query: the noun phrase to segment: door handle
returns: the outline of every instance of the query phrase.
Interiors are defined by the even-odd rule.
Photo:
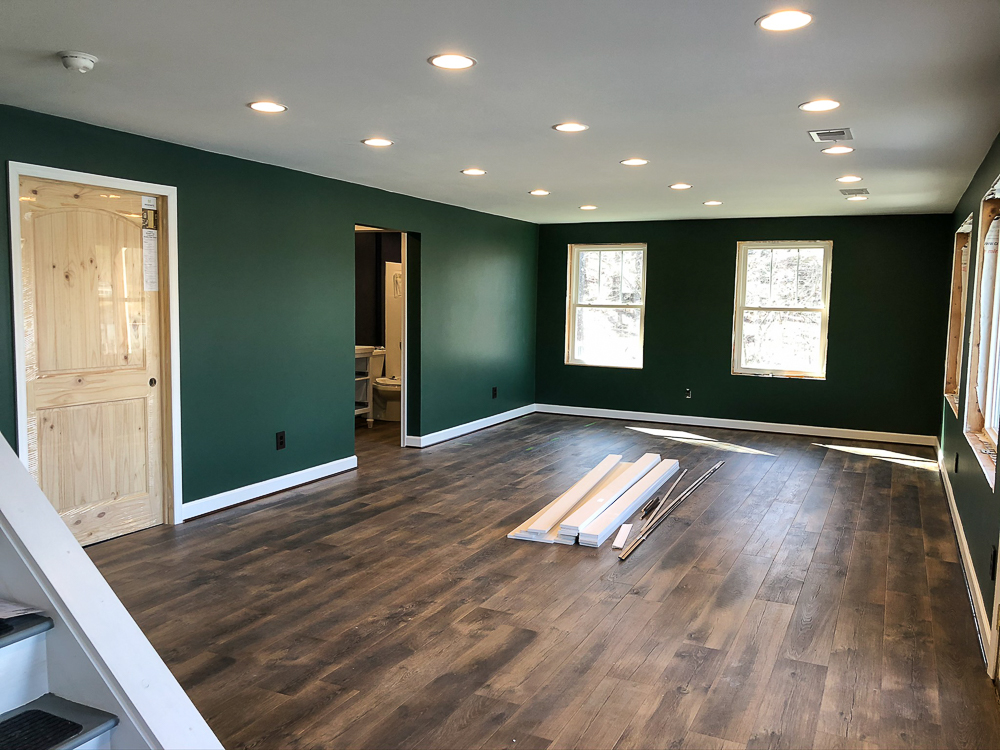
[[[150,378],[149,382],[149,386],[152,387],[154,387],[155,386],[157,381],[156,380],[155,378]]]

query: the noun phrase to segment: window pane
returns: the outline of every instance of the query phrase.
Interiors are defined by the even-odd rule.
[[[622,302],[622,251],[600,251],[600,294],[597,302],[603,304],[618,304]]]
[[[749,248],[747,252],[745,307],[822,307],[823,248],[790,248]]]
[[[820,370],[821,313],[815,312],[751,311],[744,311],[742,335],[742,365],[747,368],[807,372],[816,372]]]
[[[640,337],[640,310],[635,308],[578,308],[576,312],[576,335],[574,345],[575,359],[586,364],[625,367],[642,367],[642,353]]]
[[[599,297],[600,271],[600,252],[594,251],[580,251],[579,256],[579,269],[577,301],[584,304],[597,302]]]
[[[750,248],[747,252],[747,263],[746,284],[745,305],[753,307],[770,306],[771,262],[771,250],[767,248]]]
[[[798,307],[822,307],[823,269],[823,248],[806,248],[799,250],[798,283]]]
[[[639,250],[623,251],[622,269],[622,302],[626,304],[642,304],[643,252]]]

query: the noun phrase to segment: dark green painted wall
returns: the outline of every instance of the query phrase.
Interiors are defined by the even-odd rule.
[[[178,190],[183,464],[184,500],[188,501],[353,455],[354,223],[419,232],[419,249],[412,254],[411,299],[412,385],[410,435],[423,435],[533,402],[537,226],[529,224],[12,108],[0,106],[0,161],[10,160],[175,186]],[[9,253],[0,260],[0,431],[12,444],[16,434]],[[285,429],[289,446],[281,453],[274,450],[274,432]],[[7,211],[2,211],[0,233],[9,238]],[[499,387],[499,399],[491,400],[491,386]]]
[[[536,402],[687,415],[930,435],[938,433],[949,283],[951,217],[946,215],[784,218],[547,225],[540,227]],[[736,246],[740,240],[833,240],[833,253],[827,379],[823,381],[731,375]],[[572,243],[608,243],[641,242],[649,244],[643,370],[626,370],[564,365],[567,246]],[[693,399],[684,399],[685,388],[692,388]]]
[[[978,581],[988,612],[992,613],[995,589],[990,573],[990,560],[993,546],[1000,540],[1000,505],[963,433],[963,418],[956,416],[941,396],[941,434],[942,452],[954,493]],[[969,340],[973,310],[973,290],[977,269],[979,215],[982,198],[1000,172],[1000,136],[991,148],[953,214],[950,229],[956,231],[970,213],[974,214],[974,246],[970,255],[969,280],[967,287],[967,313],[963,331],[964,341],[959,410],[959,415],[965,414],[968,370]],[[952,233],[947,240],[948,253],[953,250],[954,241]],[[956,453],[958,457],[958,472],[955,472]]]

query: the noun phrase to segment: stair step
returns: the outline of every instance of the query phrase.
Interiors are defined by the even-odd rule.
[[[53,625],[52,619],[44,615],[36,614],[29,614],[11,618],[0,619],[0,648],[10,645],[51,629]]]
[[[14,749],[21,750],[72,750],[96,738],[115,727],[119,722],[118,717],[107,712],[67,700],[49,693],[24,705],[0,715],[0,750]]]

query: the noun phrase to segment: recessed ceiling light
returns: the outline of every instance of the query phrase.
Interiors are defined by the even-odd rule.
[[[848,201],[864,201],[868,200],[868,196],[862,195],[854,195],[846,197]]]
[[[714,200],[704,201],[703,205],[710,206],[718,206],[723,204],[723,202],[722,201]]]
[[[755,23],[761,28],[770,31],[784,31],[793,30],[805,27],[812,22],[813,18],[811,14],[802,11],[794,10],[785,10],[766,15],[758,19]]]
[[[545,196],[550,194],[549,191],[541,189],[532,190],[529,194],[533,196]]]
[[[855,149],[852,147],[839,145],[835,145],[821,150],[823,154],[838,155],[852,153]]]
[[[684,190],[691,189],[693,186],[687,183],[677,183],[670,185],[670,188],[676,190]]]
[[[551,126],[556,130],[562,132],[581,132],[589,129],[589,126],[575,122],[565,122],[567,123],[562,123]]]
[[[598,206],[592,205],[583,205],[579,207],[582,210],[596,210]]]
[[[628,166],[640,166],[648,164],[648,160],[643,159],[639,158],[630,158],[619,162],[623,165]]]
[[[270,101],[258,101],[247,104],[249,107],[255,111],[265,113],[280,113],[287,110],[286,106]]]
[[[449,70],[460,70],[467,69],[475,65],[477,61],[470,57],[458,54],[441,54],[433,56],[428,59],[429,63],[436,67]]]
[[[808,112],[825,112],[837,109],[841,106],[840,102],[830,99],[819,99],[801,103],[798,107],[800,110]]]
[[[469,176],[481,176],[486,174],[485,170],[478,168],[468,168],[461,171],[462,174]]]
[[[844,175],[844,176],[837,178],[836,181],[842,183],[854,183],[862,181],[862,177],[854,175]]]
[[[369,138],[363,140],[362,143],[369,146],[376,147],[387,147],[393,145],[393,141],[388,139],[382,138]]]

